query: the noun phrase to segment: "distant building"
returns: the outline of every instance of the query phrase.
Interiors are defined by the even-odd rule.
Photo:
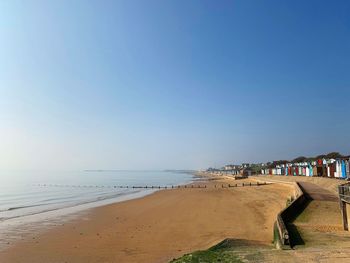
[[[225,171],[231,170],[235,170],[240,169],[240,165],[235,165],[231,164],[229,165],[225,165],[223,168],[223,170],[227,170]]]
[[[248,167],[246,168],[244,168],[242,173],[244,177],[245,176],[249,176],[257,174],[256,173],[252,168]]]

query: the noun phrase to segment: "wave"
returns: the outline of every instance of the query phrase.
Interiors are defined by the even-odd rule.
[[[120,193],[121,192],[117,193],[110,195],[99,196],[93,199],[87,200],[81,200],[77,201],[75,200],[71,202],[59,202],[47,204],[42,204],[22,206],[11,207],[0,211],[1,212],[6,212],[18,210],[22,209],[22,210],[30,208],[39,207],[43,207],[43,209],[42,209],[38,211],[27,211],[26,213],[9,216],[4,217],[4,216],[0,217],[0,221],[5,221],[11,219],[18,218],[35,215],[53,211],[56,211],[68,208],[72,208],[83,205],[97,203],[95,202],[100,202],[106,200],[114,199],[119,197],[124,196],[130,195],[142,192],[147,192],[144,190],[135,190],[133,191],[124,192]],[[60,204],[63,206],[53,207],[51,206],[57,204],[55,205]],[[44,208],[45,206],[48,208]]]

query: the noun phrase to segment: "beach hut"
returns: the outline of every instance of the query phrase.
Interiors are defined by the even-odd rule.
[[[310,176],[310,171],[308,166],[305,167],[306,171],[305,175],[308,176]]]
[[[335,160],[333,159],[329,159],[328,162],[329,173],[329,177],[334,178],[335,176],[336,167]]]
[[[341,175],[343,176],[340,176],[344,179],[347,178],[346,173],[346,167],[345,162],[343,159],[341,162],[341,167],[342,171]]]
[[[330,177],[333,178],[335,177],[335,169],[336,171],[335,163],[333,162],[328,165],[330,170]]]
[[[317,176],[317,163],[315,160],[312,164],[313,170],[313,176]]]
[[[328,160],[324,159],[322,161],[323,170],[322,168],[322,177],[328,177],[327,161]]]
[[[337,164],[338,178],[342,178],[342,165],[341,160],[337,160]]]
[[[328,163],[326,167],[327,169],[327,177],[330,177],[330,167]]]
[[[335,178],[339,178],[341,173],[341,167],[338,160],[336,160],[335,163],[335,167],[334,176]]]
[[[309,176],[313,176],[313,168],[311,164],[309,162],[308,166],[309,170]]]

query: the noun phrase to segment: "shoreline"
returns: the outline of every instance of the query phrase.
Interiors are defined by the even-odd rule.
[[[207,248],[229,237],[251,240],[270,244],[272,239],[272,230],[274,218],[281,208],[285,207],[285,201],[292,192],[290,187],[277,184],[257,187],[226,189],[220,189],[214,188],[215,181],[222,183],[233,182],[231,179],[202,176],[197,184],[205,182],[209,187],[205,189],[172,189],[157,191],[144,197],[111,204],[91,209],[82,215],[66,223],[47,230],[37,235],[33,235],[17,242],[0,253],[0,257],[7,262],[74,262],[166,262],[181,255],[195,250]],[[265,202],[270,202],[269,209],[265,208]]]
[[[35,232],[44,233],[55,227],[69,222],[77,218],[84,217],[90,210],[135,199],[139,199],[152,194],[158,191],[164,190],[164,188],[138,188],[128,187],[131,192],[118,194],[117,196],[104,199],[85,202],[70,206],[58,208],[54,208],[50,210],[9,218],[0,221],[0,252],[14,245],[19,241],[24,240],[30,232]],[[191,176],[190,179],[180,183],[177,185],[189,185],[197,181],[194,179],[197,177],[196,172],[186,173]]]
[[[15,217],[0,221],[0,251],[5,250],[5,249],[18,241],[22,240],[28,236],[28,232],[43,232],[48,231],[52,228],[83,216],[90,210],[108,205],[135,199],[142,198],[160,190],[155,189],[149,190],[137,191],[121,195],[120,196],[96,201],[89,202],[67,207],[50,210],[33,214]]]

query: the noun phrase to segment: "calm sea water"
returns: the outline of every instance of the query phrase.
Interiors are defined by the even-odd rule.
[[[15,235],[24,231],[31,231],[41,223],[40,227],[44,224],[48,224],[59,218],[65,217],[76,212],[83,211],[89,208],[143,196],[153,192],[156,190],[118,188],[118,186],[166,186],[177,185],[192,182],[193,176],[189,173],[161,171],[52,171],[36,171],[6,172],[2,171],[0,174],[0,245],[16,238]]]
[[[192,175],[188,173],[157,171],[67,171],[53,172],[35,171],[25,172],[7,172],[7,174],[2,174],[0,186],[0,221],[12,218],[34,214],[42,212],[110,199],[118,197],[142,192],[147,193],[152,191],[143,189],[122,189],[117,186],[168,186],[186,183],[191,181]]]

